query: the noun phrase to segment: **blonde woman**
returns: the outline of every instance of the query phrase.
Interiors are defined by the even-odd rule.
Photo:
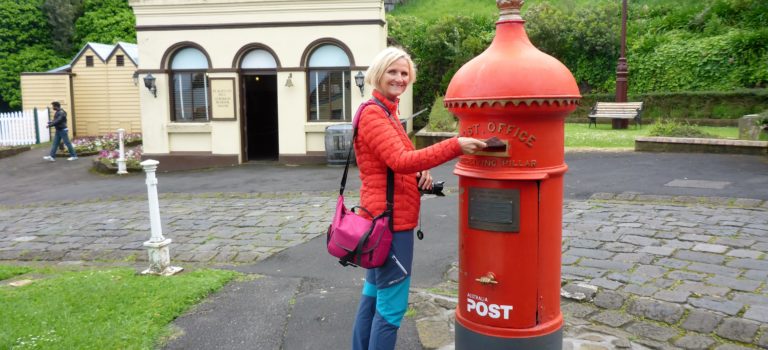
[[[463,154],[471,154],[485,147],[485,143],[476,139],[464,137],[452,138],[423,149],[415,150],[397,116],[399,97],[416,79],[416,70],[410,56],[400,48],[388,47],[375,57],[366,74],[366,83],[373,87],[372,98],[376,103],[368,106],[361,112],[358,123],[358,132],[354,147],[361,180],[361,206],[368,209],[374,216],[381,214],[386,208],[387,168],[392,169],[395,175],[394,187],[393,240],[389,258],[381,267],[367,270],[361,298],[353,330],[353,350],[394,349],[401,321],[407,309],[413,256],[414,230],[418,221],[420,202],[419,189],[432,189],[432,178],[428,170]]]

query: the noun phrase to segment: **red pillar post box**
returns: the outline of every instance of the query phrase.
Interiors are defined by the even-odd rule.
[[[534,350],[561,349],[563,318],[560,309],[560,287],[563,181],[567,166],[564,161],[564,118],[575,109],[581,97],[576,82],[569,70],[558,60],[536,49],[528,39],[520,12],[523,0],[497,0],[501,14],[493,42],[487,50],[463,66],[452,79],[444,100],[447,108],[459,118],[459,134],[482,139],[496,138],[483,152],[461,157],[454,171],[459,177],[459,301],[456,312],[456,349],[529,349]]]

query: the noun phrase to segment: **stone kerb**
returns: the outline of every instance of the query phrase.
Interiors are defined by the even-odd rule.
[[[768,154],[768,141],[754,141],[742,140],[720,139],[696,138],[658,137],[635,137],[635,151],[656,152],[680,152],[713,153],[745,154],[754,155],[764,155]]]

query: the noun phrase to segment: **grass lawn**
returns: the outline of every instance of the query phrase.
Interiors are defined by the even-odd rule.
[[[0,265],[0,281],[10,278],[17,275],[24,274],[32,270],[32,269],[28,267],[18,266],[12,266]]]
[[[158,339],[167,333],[167,325],[173,320],[209,294],[217,290],[238,274],[232,271],[205,269],[193,271],[170,277],[144,276],[129,268],[70,270],[55,268],[32,268],[28,275],[18,277],[32,279],[33,283],[22,287],[0,286],[0,317],[3,321],[0,330],[0,349],[152,349],[156,347]],[[16,268],[0,265],[0,280],[19,272]]]
[[[579,124],[573,123],[566,123],[565,128],[565,148],[610,148],[614,149],[623,148],[634,148],[634,138],[640,136],[647,136],[651,126],[646,124],[637,130],[634,125],[630,125],[628,129],[613,130],[610,124],[598,124],[597,128],[593,127],[588,128],[588,124],[584,123]],[[738,127],[714,127],[700,126],[701,130],[718,136],[722,138],[738,138]]]

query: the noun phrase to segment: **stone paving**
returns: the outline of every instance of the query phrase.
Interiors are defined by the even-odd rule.
[[[589,201],[569,201],[565,203],[563,226],[562,309],[566,322],[563,349],[709,349],[726,350],[768,348],[768,234],[768,201],[747,199],[655,196],[626,193],[618,195],[603,193],[594,195]],[[426,348],[446,350],[453,349],[453,310],[456,306],[457,270],[454,266],[441,285],[429,290],[417,290],[412,293],[412,303],[419,333]]]
[[[600,193],[585,201],[566,201],[563,222],[563,266],[562,309],[566,320],[564,349],[711,349],[724,350],[768,348],[768,219],[768,201],[735,198],[650,196],[634,193]],[[272,193],[233,195],[162,195],[160,202],[164,234],[173,239],[173,261],[224,263],[252,263],[323,234],[326,228],[326,219],[335,205],[334,193]],[[123,261],[146,260],[146,252],[142,245],[149,235],[147,201],[141,197],[123,199],[0,207],[0,260],[90,260]],[[428,290],[413,290],[412,305],[422,344],[429,349],[452,349],[453,311],[456,305],[456,272],[453,268],[442,284]]]
[[[305,242],[325,232],[327,225],[326,219],[335,206],[336,201],[332,193],[261,193],[244,195],[232,194],[196,195],[161,195],[160,203],[163,234],[172,239],[172,257],[175,262],[253,263],[285,249]],[[8,207],[0,207],[0,231],[5,233],[0,239],[0,260],[113,260],[142,261],[147,260],[146,248],[141,245],[149,239],[150,227],[146,196],[118,200],[83,202],[65,202],[39,206],[35,205]]]

